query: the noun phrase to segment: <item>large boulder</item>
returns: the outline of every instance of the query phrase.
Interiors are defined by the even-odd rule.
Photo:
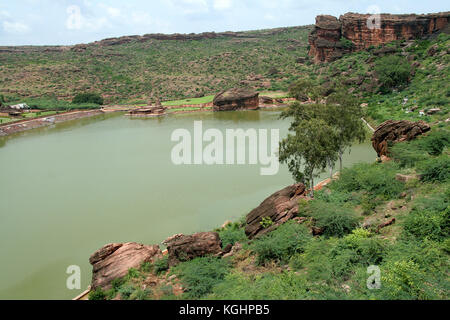
[[[414,122],[403,120],[399,121],[389,120],[377,127],[372,137],[372,144],[379,157],[384,156],[388,156],[388,144],[397,142],[408,141],[414,139],[418,136],[430,130],[430,126],[422,121]]]
[[[249,89],[239,88],[234,88],[218,93],[215,97],[213,101],[213,111],[227,111],[242,110],[247,109],[254,110],[259,108],[259,93]]]
[[[168,257],[169,266],[173,266],[181,262],[208,255],[220,255],[222,252],[222,244],[218,233],[214,232],[203,232],[190,235],[176,234],[163,242],[167,247],[169,258]]]
[[[263,201],[258,207],[254,209],[247,215],[245,232],[248,238],[252,239],[257,236],[271,231],[280,225],[295,217],[298,213],[298,206],[300,198],[306,198],[306,189],[304,184],[294,184],[283,189],[273,194]],[[265,228],[261,225],[263,218],[269,219],[273,222],[272,226]]]
[[[91,255],[89,261],[93,268],[92,282],[91,286],[94,290],[99,287],[106,290],[111,288],[111,282],[115,279],[124,277],[130,268],[139,268],[143,262],[153,262],[158,259],[162,258],[162,253],[158,245],[152,245],[152,246],[135,243],[114,243],[106,245]]]

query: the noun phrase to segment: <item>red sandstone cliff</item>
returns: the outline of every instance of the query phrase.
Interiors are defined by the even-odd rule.
[[[309,55],[314,58],[315,63],[332,61],[342,56],[343,53],[365,49],[369,47],[387,43],[397,40],[409,40],[423,37],[445,29],[449,25],[450,19],[450,12],[421,15],[410,14],[402,15],[381,14],[379,28],[368,28],[368,21],[372,15],[368,14],[362,14],[348,13],[342,16],[338,19],[332,16],[326,15],[317,16],[315,28],[309,36],[310,50]],[[349,40],[342,43],[342,38]]]

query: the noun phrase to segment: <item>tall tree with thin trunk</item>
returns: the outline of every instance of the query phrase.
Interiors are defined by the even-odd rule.
[[[338,149],[338,155],[340,166],[340,171],[342,171],[343,167],[342,159],[343,155],[347,149],[350,150],[351,146],[356,142],[362,143],[366,138],[367,134],[367,130],[362,120],[363,113],[358,100],[347,94],[345,91],[341,90],[332,94],[327,98],[326,117],[324,118],[326,122],[335,127],[339,133],[338,138],[336,141]]]
[[[323,119],[316,118],[305,120],[299,120],[289,130],[295,134],[289,133],[287,137],[280,144],[280,161],[287,164],[290,171],[296,181],[305,183],[310,189],[311,197],[314,197],[314,178],[326,168],[329,160],[336,161],[338,151],[334,142],[338,133],[335,128],[326,123]]]

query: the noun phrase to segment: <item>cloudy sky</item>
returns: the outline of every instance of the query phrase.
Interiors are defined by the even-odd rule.
[[[67,45],[90,42],[110,37],[151,33],[183,33],[213,31],[237,31],[312,24],[317,14],[331,14],[337,16],[349,11],[362,13],[380,11],[384,13],[426,13],[450,10],[449,0],[381,0],[377,1],[353,0],[0,0],[0,45]]]

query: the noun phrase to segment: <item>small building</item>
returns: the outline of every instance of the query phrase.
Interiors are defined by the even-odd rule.
[[[26,103],[22,103],[22,104],[13,105],[9,106],[10,109],[14,109],[19,111],[23,111],[31,109],[30,108]]]

